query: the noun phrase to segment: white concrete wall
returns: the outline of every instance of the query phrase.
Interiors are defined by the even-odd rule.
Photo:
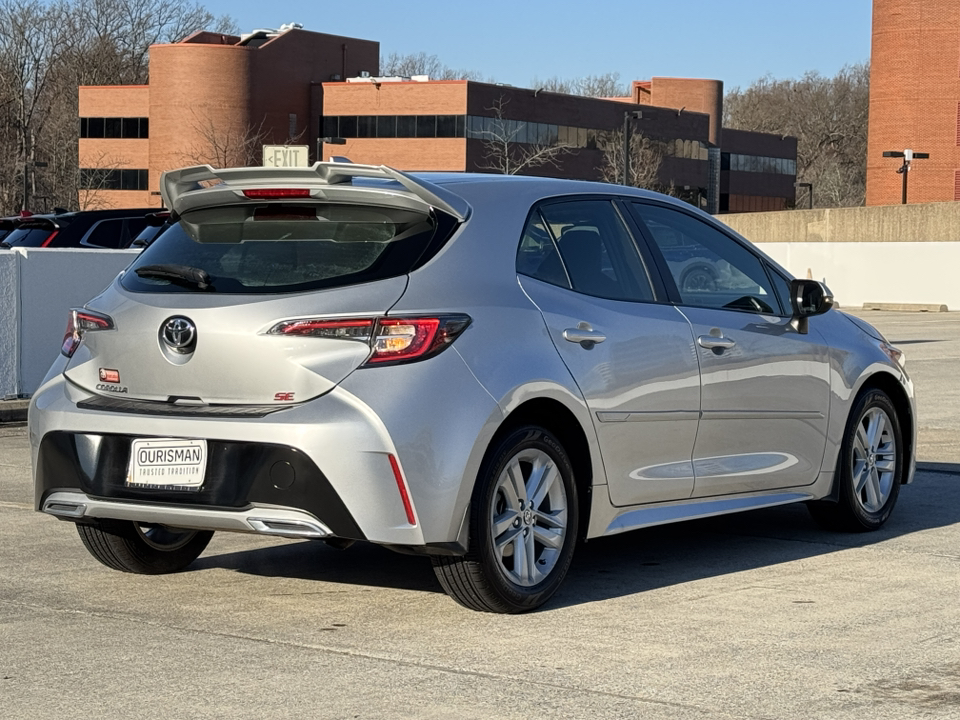
[[[82,306],[102,291],[133,259],[140,251],[52,249],[17,249],[0,252],[0,302],[4,302],[10,288],[15,288],[16,323],[9,323],[6,318],[0,319],[0,393],[30,395],[36,390],[59,351],[67,321],[67,313],[70,308]],[[11,348],[10,357],[6,348]]]
[[[797,277],[804,278],[810,274],[814,279],[824,280],[842,307],[860,307],[864,303],[927,303],[946,304],[950,310],[960,310],[960,242],[797,242],[791,243],[776,242],[772,243],[755,243],[758,247]]]
[[[0,250],[0,399],[17,396],[17,383],[19,364],[19,315],[20,311],[19,292],[19,254],[13,252]]]

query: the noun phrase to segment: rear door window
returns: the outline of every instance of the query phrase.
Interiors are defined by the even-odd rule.
[[[138,276],[136,270],[148,265],[183,265],[208,273],[213,291],[228,293],[272,293],[295,292],[370,282],[409,273],[432,245],[437,225],[433,217],[409,210],[369,206],[329,204],[269,204],[265,203],[201,209],[185,213],[178,224],[171,226],[143,251],[122,279],[125,288],[141,292],[192,292],[193,287],[156,277]]]
[[[89,232],[81,244],[101,248],[117,249],[128,245],[131,240],[128,234],[128,230],[124,219],[100,220]]]
[[[599,199],[557,202],[543,205],[531,217],[525,229],[518,252],[517,267],[518,272],[553,284],[571,288],[576,292],[606,299],[630,301],[653,301],[654,295],[649,276],[632,238],[612,201]]]

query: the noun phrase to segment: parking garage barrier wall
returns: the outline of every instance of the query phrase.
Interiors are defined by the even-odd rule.
[[[38,388],[60,349],[69,308],[82,306],[102,291],[133,259],[140,251],[52,249],[17,249],[0,252],[0,306],[4,310],[0,315],[0,398],[28,396]]]
[[[955,278],[960,263],[960,202],[805,210],[719,215],[718,219],[748,239],[797,277],[809,277],[826,282],[842,307],[856,308],[875,303],[921,306],[945,305],[952,310],[960,309],[960,285]]]

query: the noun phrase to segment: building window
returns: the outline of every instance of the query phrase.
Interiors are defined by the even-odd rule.
[[[125,190],[144,191],[148,189],[148,171],[144,169],[117,169],[83,168],[80,172],[80,188],[95,190]]]
[[[84,117],[80,121],[80,138],[109,139],[145,139],[149,137],[149,123],[148,118]]]
[[[377,128],[377,138],[397,138],[397,116],[379,116],[376,118]]]
[[[450,138],[491,139],[504,136],[509,142],[550,146],[563,145],[576,148],[596,148],[601,130],[543,123],[469,115],[373,115],[369,116],[324,116],[321,123],[321,137],[368,138]],[[682,156],[705,160],[706,146],[698,141],[678,140],[675,146]]]
[[[796,175],[796,161],[791,159],[729,153],[729,170],[743,172],[758,172],[789,175]],[[722,169],[728,169],[723,167],[723,153],[721,157]]]

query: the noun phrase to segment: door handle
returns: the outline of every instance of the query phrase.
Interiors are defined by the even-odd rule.
[[[600,343],[606,340],[606,336],[602,333],[593,329],[587,322],[580,322],[576,328],[568,328],[563,331],[563,335],[564,339],[570,342],[580,344],[587,349],[595,344]]]
[[[706,335],[702,335],[698,337],[697,341],[700,346],[707,349],[728,349],[734,347],[736,343],[733,339],[720,336]]]

